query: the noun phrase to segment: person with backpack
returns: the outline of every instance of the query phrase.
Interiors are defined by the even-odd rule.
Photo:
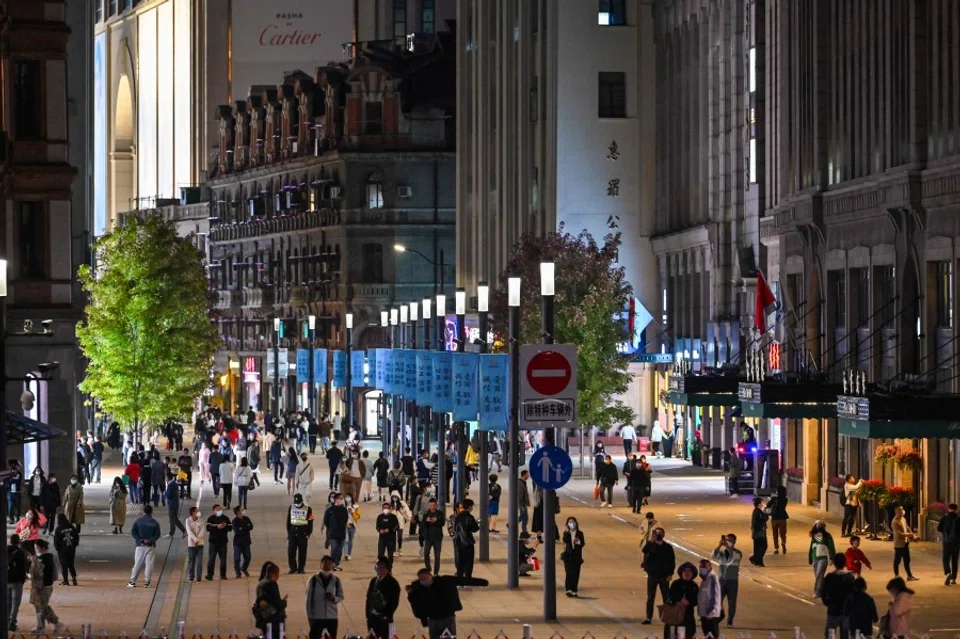
[[[65,515],[61,513],[57,517],[57,522],[54,534],[54,545],[61,570],[62,580],[59,585],[68,586],[68,573],[72,578],[74,587],[78,585],[75,565],[76,551],[79,541],[79,532],[69,521]]]
[[[421,568],[417,574],[417,580],[406,586],[407,597],[414,615],[428,631],[430,639],[438,639],[456,636],[456,613],[463,608],[457,588],[467,586],[478,586],[483,587],[489,584],[487,580],[472,578],[435,576],[428,568]]]
[[[751,534],[753,541],[753,554],[749,559],[750,563],[758,567],[765,567],[763,559],[768,547],[767,532],[767,521],[769,517],[762,507],[764,502],[761,497],[756,497],[753,501],[754,508],[751,519]]]
[[[786,545],[787,523],[789,516],[787,512],[787,508],[788,500],[785,486],[778,486],[775,496],[768,501],[765,511],[770,516],[774,548],[774,554],[780,554],[781,547],[784,554],[786,554]]]
[[[306,612],[309,624],[309,639],[325,639],[324,634],[331,639],[338,637],[338,605],[344,601],[344,593],[341,580],[333,573],[336,567],[334,559],[328,555],[322,558],[320,572],[312,576],[308,583],[306,601]]]
[[[27,579],[29,561],[25,552],[20,546],[21,542],[19,535],[14,534],[8,539],[7,558],[7,585],[8,619],[8,631],[17,631],[18,614],[22,599],[24,585]]]

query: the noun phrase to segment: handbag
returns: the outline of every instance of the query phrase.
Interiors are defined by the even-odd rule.
[[[601,489],[599,484],[597,484],[594,488],[594,500],[599,500],[600,496]]]
[[[890,614],[888,613],[880,617],[878,625],[878,636],[882,638],[886,638],[890,637]]]
[[[674,603],[670,604],[658,605],[659,616],[660,620],[666,625],[675,626],[680,626],[684,624],[685,610],[684,606],[680,603]]]
[[[526,559],[526,563],[531,565],[533,571],[537,571],[540,570],[540,566],[539,559],[533,556]]]

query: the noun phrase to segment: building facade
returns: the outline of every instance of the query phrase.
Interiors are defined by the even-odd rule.
[[[22,459],[29,470],[37,466],[69,476],[76,466],[74,432],[86,429],[87,413],[77,389],[85,367],[75,338],[75,326],[82,317],[83,295],[75,277],[78,266],[89,259],[89,225],[84,213],[88,210],[90,193],[87,182],[90,99],[89,83],[90,7],[84,2],[36,2],[28,0],[0,1],[0,45],[3,82],[0,129],[3,133],[0,191],[4,218],[3,258],[7,261],[6,335],[5,340],[6,408],[55,427],[67,435],[49,441],[8,448],[8,457]]]
[[[412,52],[391,42],[370,43],[349,62],[319,68],[315,76],[297,72],[282,78],[281,84],[251,93],[247,99],[219,107],[218,159],[207,180],[210,195],[209,266],[224,347],[216,361],[216,375],[230,412],[268,406],[276,387],[281,408],[310,407],[313,396],[317,410],[343,411],[343,391],[326,385],[297,382],[295,350],[311,345],[333,349],[346,347],[345,313],[354,314],[354,349],[385,346],[387,337],[380,327],[380,311],[432,295],[444,284],[452,295],[452,267],[434,268],[454,255],[455,99],[454,35],[448,31],[418,38]],[[356,388],[354,416],[369,435],[378,427],[369,404],[378,398]],[[274,318],[282,320],[283,332],[274,332]],[[315,334],[307,325],[310,315],[316,317]],[[281,383],[273,386],[276,369]]]
[[[767,0],[766,19],[767,146],[766,189],[759,235],[766,247],[769,278],[780,281],[793,305],[808,309],[794,325],[794,346],[837,383],[847,369],[866,375],[869,399],[875,385],[885,393],[910,398],[947,396],[957,392],[957,293],[955,273],[960,255],[960,103],[954,88],[960,81],[960,5],[949,0],[895,1],[876,6],[832,0],[803,3]],[[921,409],[913,420],[887,430],[885,439],[859,434],[846,419],[790,420],[782,426],[785,438],[795,444],[785,463],[800,470],[804,501],[827,503],[832,478],[851,473],[917,489],[921,510],[933,503],[959,500],[960,444],[950,429],[936,430]],[[921,452],[924,468],[917,476],[877,462],[873,451],[882,442]]]

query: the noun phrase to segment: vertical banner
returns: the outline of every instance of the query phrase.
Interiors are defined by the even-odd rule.
[[[298,383],[304,383],[309,382],[310,362],[310,351],[307,349],[297,349],[296,354],[296,375]]]
[[[314,378],[314,382],[320,384],[325,384],[328,380],[328,372],[327,349],[314,349],[313,354]]]
[[[347,361],[346,352],[342,350],[335,350],[333,353],[333,387],[339,388],[343,388],[346,386],[347,378]]]
[[[280,348],[278,352],[279,354],[279,375],[280,379],[289,377],[289,354],[287,348]]]
[[[366,353],[367,365],[365,376],[366,378],[365,385],[374,388],[381,388],[377,383],[377,376],[379,353],[381,349],[368,349]]]
[[[448,351],[434,351],[433,356],[433,370],[434,374],[433,399],[432,407],[435,412],[448,413],[453,411],[452,374],[452,353]]]
[[[351,354],[350,364],[351,384],[353,388],[361,388],[366,385],[364,379],[364,372],[366,361],[366,351],[360,350],[353,350]]]
[[[416,351],[417,367],[417,403],[421,406],[431,406],[433,402],[433,384],[434,380],[433,361],[433,353],[430,351]]]
[[[478,412],[477,383],[478,357],[476,353],[454,353],[452,369],[453,377],[453,421],[476,421]]]
[[[394,360],[395,360],[396,351],[392,349],[382,349],[383,369],[383,383],[382,390],[386,393],[393,394],[395,391],[393,379]]]
[[[508,424],[508,389],[509,355],[503,354],[480,354],[479,359],[479,429],[487,431],[506,431]]]
[[[266,367],[266,373],[265,377],[269,380],[273,380],[275,376],[275,370],[276,354],[273,348],[267,348]]]
[[[416,402],[418,389],[417,368],[417,350],[406,350],[405,363],[405,368],[406,386],[407,390],[406,397]]]
[[[407,349],[399,349],[395,357],[394,374],[394,383],[397,393],[401,395],[406,399],[413,401],[416,389],[416,379],[411,380],[409,375],[408,366],[408,360],[412,352]]]

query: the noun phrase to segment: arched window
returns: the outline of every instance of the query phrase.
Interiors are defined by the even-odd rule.
[[[383,208],[383,182],[381,174],[378,171],[370,174],[367,180],[367,208],[372,210]]]

